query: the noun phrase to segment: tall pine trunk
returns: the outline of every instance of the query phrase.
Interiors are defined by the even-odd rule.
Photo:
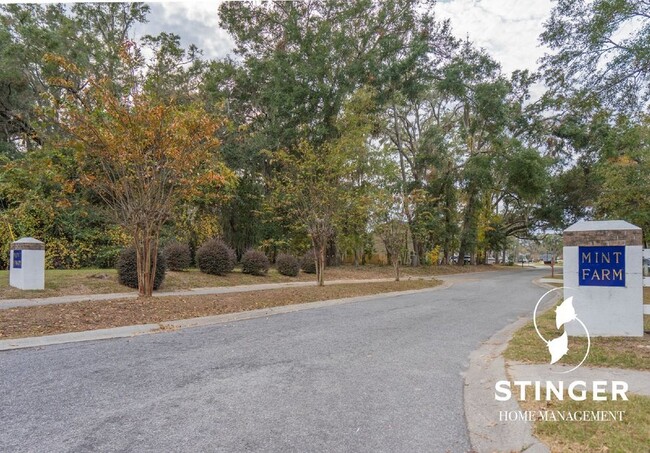
[[[476,224],[477,218],[476,208],[478,204],[478,192],[470,187],[468,194],[468,201],[464,212],[459,251],[458,265],[465,265],[465,255],[469,253],[471,255],[470,259],[475,262],[475,259],[473,258],[477,232],[476,229]]]

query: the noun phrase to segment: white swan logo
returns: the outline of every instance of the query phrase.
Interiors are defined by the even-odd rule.
[[[551,358],[550,365],[557,362],[568,353],[568,337],[566,331],[559,337],[548,341],[540,332],[537,325],[537,311],[540,304],[547,295],[555,291],[567,289],[563,287],[559,287],[551,290],[542,295],[535,306],[533,319],[534,327],[538,335],[547,345]],[[590,346],[590,338],[588,330],[584,323],[579,319],[573,306],[573,297],[569,297],[562,302],[555,310],[556,328],[558,329],[565,324],[575,321],[579,323],[585,331],[587,339],[587,349],[583,358],[579,364],[567,371],[561,372],[562,374],[572,372],[583,364],[589,354]]]

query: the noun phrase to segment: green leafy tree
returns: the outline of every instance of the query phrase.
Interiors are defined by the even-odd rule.
[[[624,219],[642,228],[646,245],[650,244],[650,149],[648,143],[650,136],[650,121],[646,118],[643,124],[629,129],[625,137],[625,149],[619,149],[618,155],[611,155],[601,161],[595,170],[602,181],[602,188],[595,202],[595,216],[601,218]]]
[[[37,135],[34,122],[38,119],[38,108],[48,107],[50,97],[57,97],[60,93],[59,89],[50,85],[47,80],[57,75],[58,66],[43,59],[47,53],[63,56],[82,70],[78,75],[68,80],[79,92],[87,83],[88,77],[106,77],[116,80],[123,77],[125,69],[121,64],[120,53],[124,43],[129,40],[136,24],[145,22],[150,7],[142,3],[107,3],[79,4],[69,6],[58,4],[41,5],[35,4],[13,4],[0,7],[0,87],[0,132],[0,136],[4,141],[3,147],[8,148],[16,147],[29,149],[42,144],[48,139],[41,134],[49,134],[53,131],[40,129]]]
[[[394,218],[378,225],[375,231],[380,236],[388,254],[395,273],[395,281],[400,281],[400,259],[407,247],[408,228],[406,223],[397,218]]]
[[[336,215],[344,195],[344,189],[340,182],[345,170],[345,156],[338,147],[328,144],[322,145],[317,149],[306,142],[301,142],[293,152],[276,152],[274,156],[275,162],[282,166],[272,182],[273,194],[270,201],[272,210],[277,213],[284,213],[286,217],[272,219],[277,222],[297,222],[305,228],[309,235],[314,251],[315,257],[317,285],[324,286],[325,252],[329,240],[334,236]]]
[[[279,224],[252,221],[263,211],[261,197],[268,195],[269,189],[261,182],[273,177],[277,168],[271,162],[274,150],[293,149],[303,139],[315,146],[337,139],[340,132],[336,124],[348,100],[361,86],[372,89],[373,102],[378,110],[396,90],[415,92],[432,79],[432,70],[455,44],[447,23],[436,22],[430,3],[411,0],[391,0],[384,2],[327,0],[320,2],[270,2],[259,5],[248,3],[226,2],[220,8],[221,25],[229,32],[236,44],[236,57],[214,62],[210,65],[203,85],[206,98],[210,104],[223,104],[233,127],[224,138],[223,154],[229,165],[240,170],[243,182],[233,203],[244,203],[249,214],[243,217],[234,204],[225,209],[223,223],[224,234],[241,244],[259,238],[270,244],[289,244],[296,235]],[[352,226],[355,204],[348,203],[349,221],[335,242],[354,251],[363,240],[363,234],[359,234],[361,222]]]
[[[564,97],[596,98],[616,111],[636,114],[646,108],[650,99],[650,90],[647,82],[650,76],[650,5],[647,1],[629,0],[559,0],[553,10],[550,18],[546,23],[541,39],[553,52],[545,56],[542,61],[547,83],[557,95]]]

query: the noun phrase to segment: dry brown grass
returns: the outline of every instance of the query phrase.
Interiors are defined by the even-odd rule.
[[[590,353],[585,363],[586,366],[596,366],[629,368],[643,370],[650,370],[650,334],[646,333],[643,337],[596,337],[592,338]],[[531,321],[515,333],[503,356],[508,360],[536,363],[548,363],[549,355],[546,345],[540,341]],[[561,363],[576,365],[582,360],[588,343],[585,338],[571,337],[570,353],[561,359]],[[552,308],[537,318],[538,325],[542,331],[551,332],[555,331],[555,312]],[[650,328],[650,316],[644,316],[646,331]]]
[[[533,411],[555,411],[568,412],[593,411],[624,411],[623,421],[545,421],[537,420],[534,424],[534,435],[548,445],[552,453],[636,452],[648,452],[650,443],[650,398],[636,395],[628,395],[629,401],[591,401],[591,396],[585,401],[572,401],[568,397],[563,401],[534,401],[532,392],[528,392],[526,401],[519,402],[523,409]]]
[[[56,296],[136,292],[118,283],[116,271],[111,269],[81,269],[77,270],[46,270],[46,289],[42,291],[22,291],[8,286],[8,271],[0,271],[0,299],[52,297]],[[301,281],[315,281],[315,275],[301,273],[296,277],[288,277],[280,274],[273,267],[266,276],[254,276],[241,273],[239,269],[225,276],[217,276],[204,274],[195,269],[184,272],[168,272],[160,291],[186,290],[193,288],[234,286],[239,285]],[[355,267],[347,265],[327,268],[325,272],[325,281],[338,280],[390,278],[394,276],[392,267],[371,265]],[[402,268],[402,276],[406,278],[483,271],[496,269],[491,266],[423,266],[414,268],[408,267]]]
[[[242,293],[237,293],[203,296],[174,296],[143,299],[125,299],[104,301],[84,302],[24,308],[17,308],[0,311],[0,338],[4,339],[46,335],[132,325],[153,323],[251,310],[276,306],[391,292],[430,288],[439,285],[441,281],[431,280],[405,280],[398,282],[362,283],[288,288]]]

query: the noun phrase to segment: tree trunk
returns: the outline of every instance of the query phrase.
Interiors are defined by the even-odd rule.
[[[551,278],[554,278],[555,257],[553,255],[551,258]]]
[[[325,247],[325,264],[329,266],[335,266],[339,265],[338,254],[338,248],[336,242],[335,236],[331,236],[326,242]]]
[[[407,264],[410,265],[419,266],[421,262],[421,255],[423,247],[422,246],[420,242],[413,235],[411,231],[411,235],[412,241],[415,261]]]
[[[317,272],[317,286],[324,286],[324,279],[325,257],[325,251],[326,247],[325,244],[321,244],[317,254],[316,268]]]
[[[395,272],[395,281],[400,281],[400,273],[399,262],[396,258],[394,261],[393,259],[393,265]]]
[[[152,297],[157,263],[158,234],[150,228],[139,229],[134,232],[134,244],[136,252],[136,263],[138,278],[138,289],[139,297]]]
[[[476,198],[478,194],[470,188],[468,200],[465,210],[463,221],[459,251],[458,265],[465,265],[465,255],[469,253],[471,257],[470,260],[475,263],[473,257],[476,240],[476,208],[477,202]]]

